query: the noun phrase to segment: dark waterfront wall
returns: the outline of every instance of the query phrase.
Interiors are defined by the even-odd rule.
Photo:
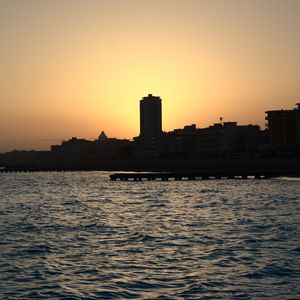
[[[165,171],[174,172],[187,171],[191,172],[195,171],[214,171],[218,172],[227,171],[250,171],[248,172],[257,171],[270,171],[288,175],[300,175],[300,159],[201,159],[197,160],[174,160],[152,161],[140,161],[124,162],[120,161],[106,162],[102,162],[98,165],[94,166],[101,170],[112,170],[135,171]]]
[[[240,171],[251,172],[256,171],[261,172],[266,171],[275,172],[281,175],[289,175],[300,176],[300,159],[200,159],[198,160],[171,160],[139,161],[135,160],[129,161],[116,160],[96,161],[70,161],[46,163],[28,163],[16,164],[12,162],[10,164],[2,165],[8,168],[17,168],[24,169],[29,168],[45,170],[92,170],[115,171],[141,171],[176,172],[187,171],[191,172],[195,171],[214,171],[218,172],[227,171]]]

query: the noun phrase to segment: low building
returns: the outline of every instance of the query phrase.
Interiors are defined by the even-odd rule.
[[[24,150],[12,150],[14,151],[7,152],[1,155],[1,160],[0,162],[1,166],[12,167],[24,167],[22,166],[31,167],[38,167],[42,166],[47,165],[51,162],[51,158],[50,151],[38,151],[32,150],[28,151]]]
[[[70,139],[70,140],[62,142],[62,157],[77,161],[82,160],[84,160],[93,154],[93,142],[85,139],[79,139],[75,137],[74,137]]]
[[[108,138],[104,132],[102,131],[97,140],[92,141],[84,139],[79,139],[74,137],[67,141],[63,141],[61,145],[52,145],[51,150],[52,156],[56,159],[62,161],[97,161],[107,159],[127,158],[132,156],[131,144],[133,143],[128,140],[124,139]]]
[[[131,158],[133,154],[132,143],[131,141],[126,139],[108,138],[104,131],[102,131],[97,140],[94,141],[94,148],[95,154],[97,159],[118,159]]]
[[[260,145],[265,143],[265,132],[260,130],[260,127],[256,125],[239,125],[235,122],[226,122],[225,124],[217,123],[206,128],[196,128],[195,124],[185,126],[183,129],[176,129],[170,132],[164,133],[159,136],[146,139],[136,139],[137,149],[136,156],[140,158],[156,159],[157,158],[172,158],[191,159],[209,157],[255,157],[259,156]]]

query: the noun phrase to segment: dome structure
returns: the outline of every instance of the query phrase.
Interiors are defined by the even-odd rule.
[[[108,138],[104,131],[101,131],[101,133],[98,138],[99,141],[104,141],[108,139]]]

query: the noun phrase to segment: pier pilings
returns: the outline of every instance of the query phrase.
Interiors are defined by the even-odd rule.
[[[138,172],[134,173],[130,172],[128,173],[115,173],[110,175],[110,179],[113,181],[130,181],[128,180],[135,181],[143,181],[141,180],[153,181],[158,180],[163,181],[167,181],[171,180],[178,181],[185,180],[192,181],[197,180],[220,179],[240,179],[244,180],[251,179],[266,179],[280,176],[280,174],[272,172],[263,172],[257,173],[247,172],[249,173],[241,172],[196,172],[190,173],[156,172],[151,173],[147,172]]]

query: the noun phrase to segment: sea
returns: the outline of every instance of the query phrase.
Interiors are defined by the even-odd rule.
[[[300,299],[300,178],[278,178],[263,180],[248,179],[244,180],[232,179],[187,181],[110,181],[108,172],[38,172],[34,173],[0,173],[0,299],[281,299]]]

